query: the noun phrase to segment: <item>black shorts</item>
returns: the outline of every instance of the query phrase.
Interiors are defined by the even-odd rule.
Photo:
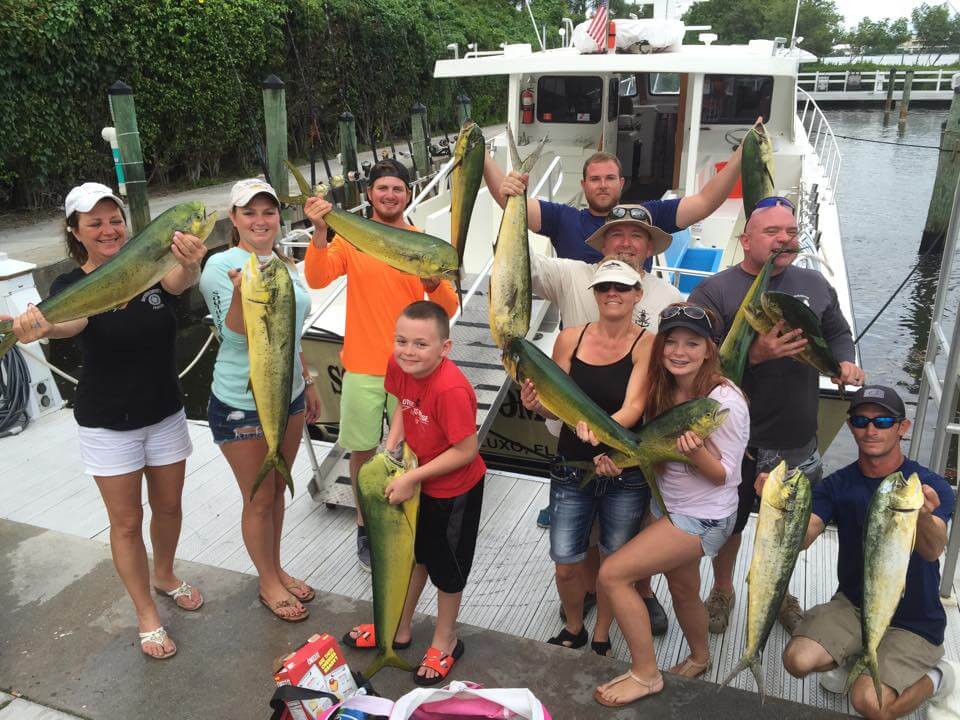
[[[435,498],[421,493],[415,548],[416,563],[425,565],[430,579],[439,591],[452,594],[459,593],[464,589],[473,561],[480,522],[484,482],[482,478],[473,488],[465,493],[451,498]]]

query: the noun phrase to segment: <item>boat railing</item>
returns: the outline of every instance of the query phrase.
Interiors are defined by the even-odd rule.
[[[671,284],[678,288],[681,276],[697,277],[704,278],[714,276],[714,272],[708,271],[654,264],[650,271],[661,277],[666,273],[672,274]]]
[[[821,193],[827,189],[827,201],[836,204],[837,185],[842,162],[839,146],[830,124],[819,105],[809,93],[798,86],[797,88],[798,98],[804,102],[800,117],[801,124],[815,153],[827,184],[826,188],[820,187]]]
[[[920,453],[929,401],[932,395],[937,407],[937,416],[933,430],[933,439],[928,467],[942,476],[945,472],[951,436],[960,436],[960,427],[955,414],[960,366],[960,325],[955,311],[952,317],[953,326],[951,339],[947,339],[947,325],[945,321],[946,301],[952,289],[951,277],[960,231],[960,185],[958,183],[944,244],[934,306],[932,311],[926,350],[924,357],[913,429],[909,445],[909,458],[916,460]],[[940,592],[942,597],[950,597],[953,590],[953,582],[960,550],[960,503],[956,503],[943,565]],[[941,356],[946,358],[946,368],[941,382],[936,363]]]
[[[563,182],[563,169],[562,158],[557,154],[551,161],[532,190],[528,193],[530,197],[540,197],[545,185],[546,187],[546,199],[551,202],[555,201],[556,196]],[[547,184],[552,178],[556,178],[549,185]]]
[[[860,98],[865,94],[880,96],[885,96],[890,85],[888,70],[838,70],[834,71],[800,72],[797,77],[798,88],[810,93],[816,93],[824,100],[828,93],[831,98],[855,97]],[[932,69],[934,70],[914,70],[911,88],[912,93],[922,92],[951,93],[951,79],[956,70]],[[894,78],[893,85],[894,97],[899,98],[903,91],[905,83],[905,72],[897,72]]]
[[[433,174],[429,181],[411,202],[404,213],[408,223],[412,223],[411,217],[413,212],[424,200],[428,199],[430,194],[450,173],[455,163],[455,158],[451,157],[438,171]]]

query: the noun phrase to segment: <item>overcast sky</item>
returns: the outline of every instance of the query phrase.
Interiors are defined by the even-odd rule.
[[[862,18],[869,17],[874,20],[885,18],[909,17],[912,9],[921,4],[922,0],[901,0],[881,2],[874,0],[834,0],[840,13],[844,18],[844,24],[848,26],[856,26]],[[929,5],[940,4],[944,0],[927,0]],[[960,4],[957,0],[951,0],[950,4],[955,10]]]

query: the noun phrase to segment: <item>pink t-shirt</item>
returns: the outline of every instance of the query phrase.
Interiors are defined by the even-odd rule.
[[[741,392],[732,385],[724,383],[715,388],[708,396],[718,401],[729,413],[725,421],[707,440],[707,444],[715,455],[719,453],[721,462],[727,472],[724,485],[716,485],[703,477],[694,466],[677,462],[669,462],[664,465],[662,474],[658,474],[657,481],[668,511],[701,519],[719,520],[727,517],[737,510],[738,502],[738,487],[741,481],[741,463],[749,440],[750,422],[748,406]]]

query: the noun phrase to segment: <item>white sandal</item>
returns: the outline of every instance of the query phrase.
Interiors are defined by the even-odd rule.
[[[199,590],[190,585],[185,581],[181,581],[180,585],[172,591],[166,591],[154,586],[154,590],[158,595],[167,597],[173,600],[177,607],[185,611],[192,612],[199,610],[204,605],[204,599]],[[186,607],[177,602],[180,597],[191,597],[195,588],[200,599],[199,604],[194,607]]]
[[[167,659],[176,654],[177,648],[175,644],[173,649],[159,656],[151,654],[143,650],[143,646],[149,643],[157,644],[162,649],[165,641],[170,637],[162,625],[155,629],[155,630],[139,634],[140,641],[143,654],[152,659],[161,660]]]

